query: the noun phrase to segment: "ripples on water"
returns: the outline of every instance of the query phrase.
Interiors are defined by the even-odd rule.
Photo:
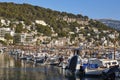
[[[89,78],[81,78],[73,76],[68,76],[67,78],[64,74],[64,70],[58,67],[47,65],[34,65],[30,62],[18,60],[16,60],[9,56],[6,56],[2,54],[0,54],[0,80],[101,80],[103,79]]]

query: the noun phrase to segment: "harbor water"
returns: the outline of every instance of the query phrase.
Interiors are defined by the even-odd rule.
[[[22,60],[16,59],[9,55],[4,54],[0,54],[0,80],[103,80],[100,78],[86,78],[82,77],[70,76],[65,76],[64,68],[63,70],[62,68],[50,65],[46,65],[40,64],[35,65],[35,64],[29,61]]]

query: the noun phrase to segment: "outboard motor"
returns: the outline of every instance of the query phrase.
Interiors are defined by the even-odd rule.
[[[68,69],[73,72],[75,72],[76,68],[77,62],[78,57],[77,56],[73,56],[70,60],[68,65]]]
[[[116,74],[114,73],[119,72],[120,72],[119,66],[114,66],[110,68],[109,69],[107,72],[103,72],[103,76],[104,80],[115,80]]]
[[[71,58],[69,61],[67,68],[69,70],[73,73],[78,73],[80,71],[81,59],[82,58],[78,55],[79,51],[78,53],[79,50],[77,50],[75,54],[74,52],[74,56],[72,57]]]

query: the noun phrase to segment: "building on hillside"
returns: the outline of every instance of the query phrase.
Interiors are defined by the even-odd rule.
[[[51,37],[45,36],[40,36],[36,39],[39,39],[41,43],[47,42],[51,40]]]
[[[4,37],[6,33],[10,33],[11,29],[10,31],[10,28],[0,28],[0,37]]]
[[[99,33],[98,29],[97,28],[93,28],[93,30],[95,33]]]
[[[1,26],[9,26],[11,22],[9,20],[1,19]]]
[[[82,26],[81,25],[80,30],[84,30],[85,28],[86,27]]]
[[[81,30],[77,27],[75,27],[77,33]]]
[[[50,42],[51,47],[52,46],[56,46],[61,47],[62,46],[69,45],[70,41],[68,37],[68,39],[66,38],[58,38],[60,39],[56,40],[55,39]]]
[[[13,31],[9,28],[0,28],[0,40],[3,40],[4,42],[5,38],[5,34],[11,34],[9,35],[14,36],[14,31]]]
[[[116,35],[112,34],[107,35],[112,39],[116,38],[115,37],[115,36]]]
[[[42,20],[35,20],[36,25],[37,24],[40,24],[44,26],[47,26],[46,22]]]
[[[54,33],[50,36],[55,37],[59,36],[58,35],[58,33]]]
[[[14,37],[15,43],[20,44],[26,45],[29,44],[35,44],[36,41],[35,40],[32,34],[22,33],[16,33]]]

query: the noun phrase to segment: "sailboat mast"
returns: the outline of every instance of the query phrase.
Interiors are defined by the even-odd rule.
[[[115,32],[114,44],[114,59],[115,61],[115,57],[116,49],[116,34]]]
[[[114,59],[115,61],[115,57],[116,49],[116,44],[114,42]]]

